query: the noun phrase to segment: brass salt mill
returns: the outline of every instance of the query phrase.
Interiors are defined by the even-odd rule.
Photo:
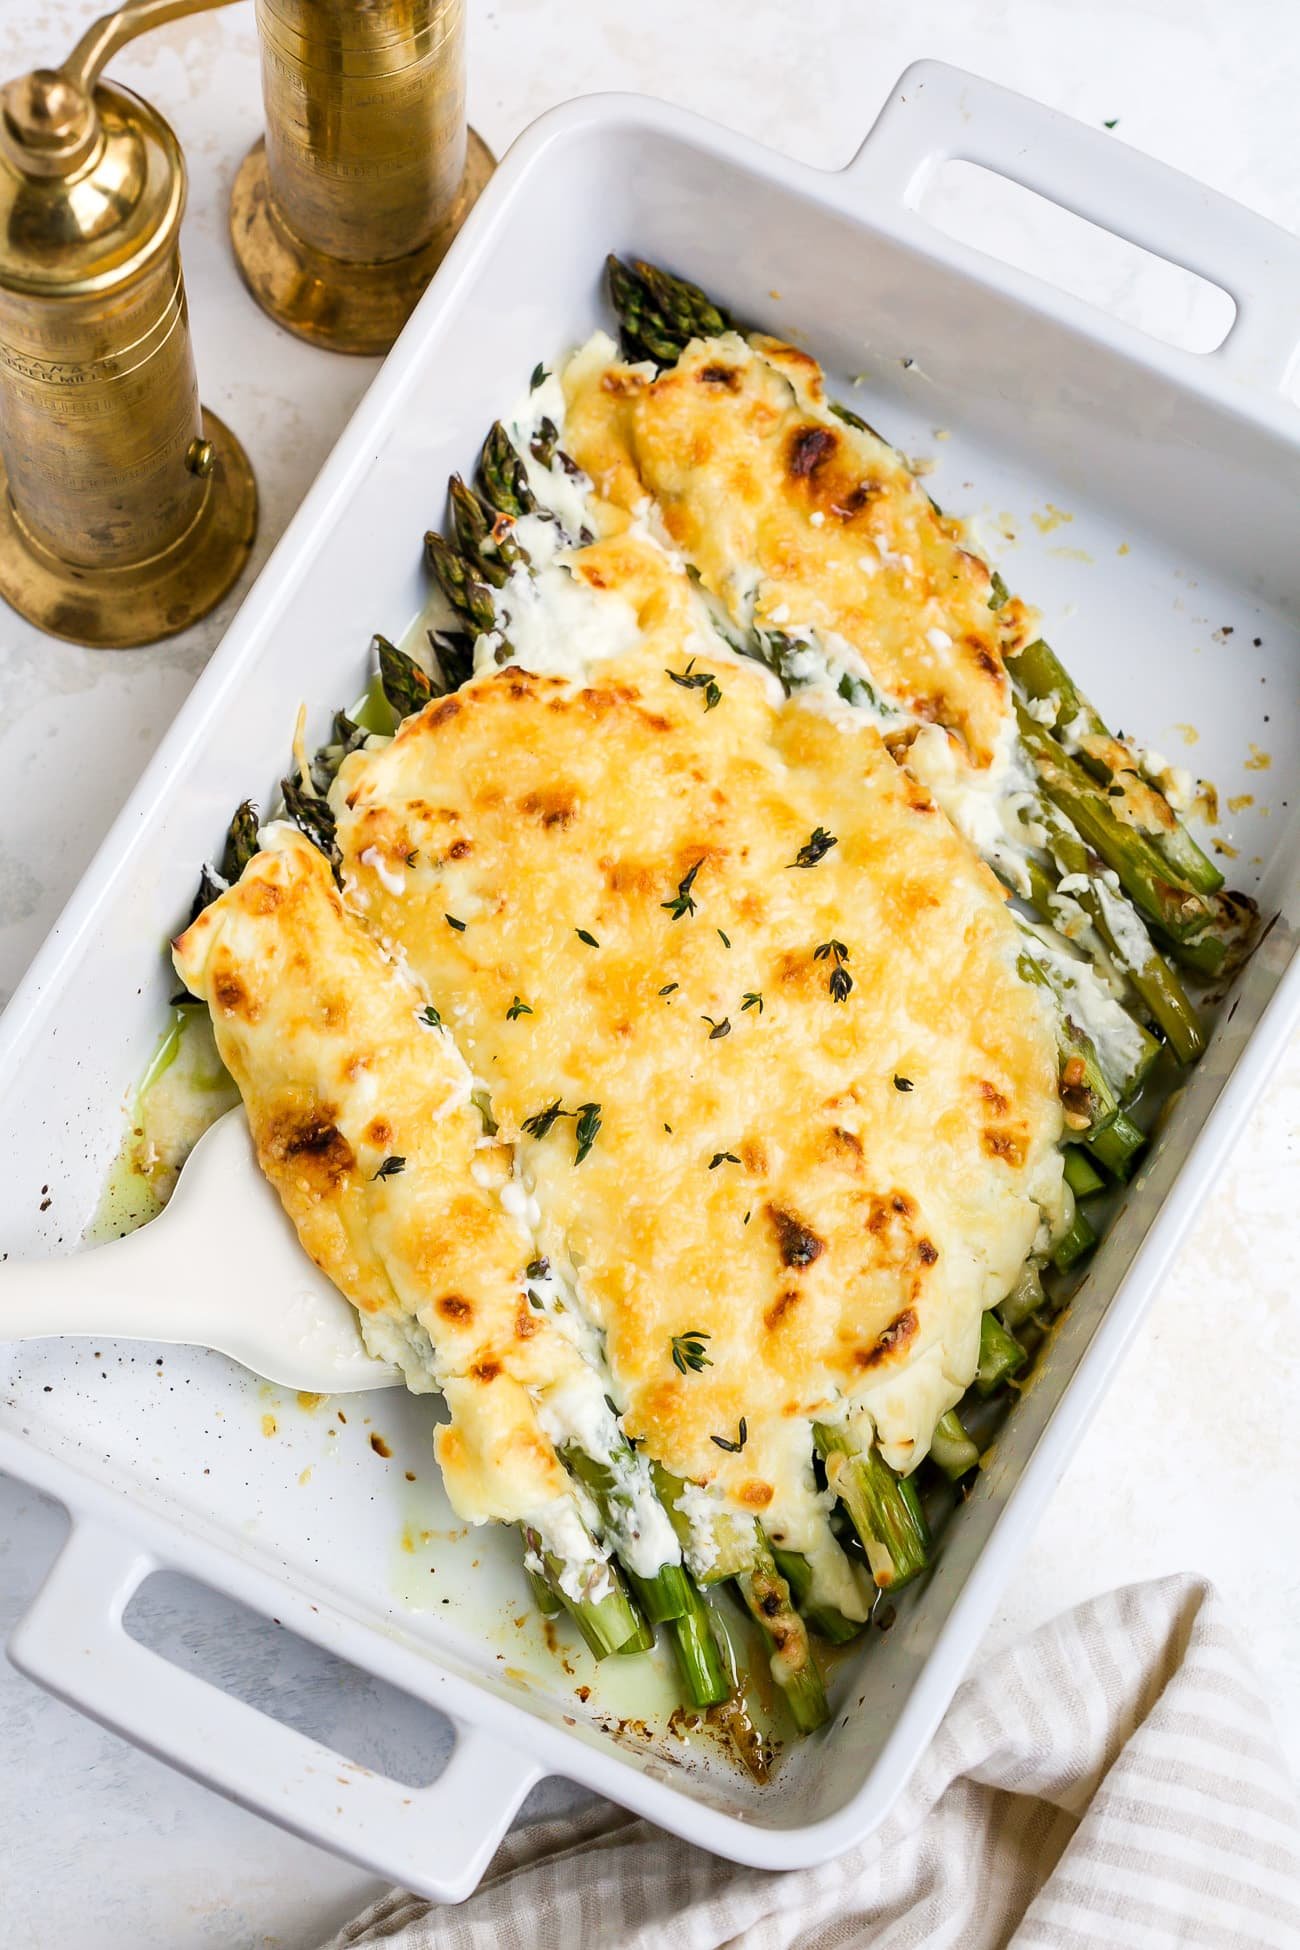
[[[245,453],[228,428],[199,405],[178,244],[187,178],[173,130],[146,101],[100,78],[105,65],[127,41],[161,23],[225,0],[134,0],[93,24],[60,69],[36,69],[0,92],[0,596],[42,629],[90,646],[121,647],[151,642],[204,616],[231,586],[248,557],[256,526],[256,487]]]
[[[267,132],[243,161],[231,199],[231,236],[242,274],[253,296],[271,316],[295,334],[329,349],[355,353],[383,353],[397,335],[493,169],[492,155],[465,121],[465,0],[255,0]]]

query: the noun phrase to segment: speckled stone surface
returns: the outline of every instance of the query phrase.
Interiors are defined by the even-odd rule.
[[[1300,34],[1283,0],[1242,0],[1230,10],[1199,0],[972,0],[960,9],[926,0],[900,11],[871,0],[807,0],[798,10],[731,0],[661,0],[651,13],[584,0],[472,0],[470,107],[478,128],[498,151],[538,112],[571,94],[613,87],[662,94],[818,165],[846,161],[905,63],[924,54],[947,59],[1035,95],[1181,167],[1292,229],[1300,229],[1293,126]],[[1300,1049],[1284,1059],[1010,1585],[990,1638],[1002,1642],[1084,1594],[1133,1579],[1193,1567],[1220,1581],[1265,1676],[1292,1761],[1300,1766],[1300,1502],[1292,1441],[1300,1382]],[[227,1805],[50,1700],[7,1667],[0,1668],[0,1909],[5,1950],[200,1950],[308,1950],[376,1892],[370,1878]],[[282,335],[244,297],[225,238],[225,207],[235,167],[261,126],[251,9],[245,6],[165,29],[121,58],[114,73],[157,103],[182,135],[193,176],[183,245],[203,398],[239,432],[256,465],[263,505],[258,562],[276,539],[376,368],[314,351]],[[160,649],[103,655],[53,643],[0,609],[0,998],[10,992],[232,615],[239,593],[199,629]],[[151,1593],[148,1636],[256,1701],[271,1696],[306,1731],[418,1781],[436,1735],[424,1710],[207,1595],[170,1583]],[[20,1615],[63,1535],[63,1516],[20,1485],[0,1478],[0,1632]],[[68,0],[0,5],[0,75],[61,57],[93,11]]]

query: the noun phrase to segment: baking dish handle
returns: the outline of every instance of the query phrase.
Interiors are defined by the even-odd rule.
[[[542,1772],[535,1764],[482,1729],[456,1723],[456,1743],[449,1762],[435,1783],[420,1790],[377,1775],[166,1661],[125,1632],[122,1616],[133,1594],[161,1562],[106,1526],[77,1521],[35,1600],[12,1634],[7,1650],[14,1665],[49,1691],[178,1769],[294,1833],[401,1885],[443,1902],[462,1901],[476,1886],[518,1807]]]
[[[1102,131],[994,83],[943,63],[922,60],[906,69],[842,179],[855,200],[865,190],[902,206],[911,221],[931,232],[915,206],[932,169],[955,159],[983,166],[1169,262],[1180,265],[1228,292],[1236,307],[1236,319],[1216,352],[1186,356],[1212,358],[1252,388],[1275,391],[1283,384],[1295,354],[1300,317],[1300,241],[1272,222]],[[1084,311],[1085,302],[1058,292],[1061,305]]]

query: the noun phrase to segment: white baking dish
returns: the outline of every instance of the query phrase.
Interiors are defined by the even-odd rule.
[[[147,1748],[274,1819],[411,1887],[448,1900],[468,1894],[529,1786],[544,1774],[570,1775],[720,1854],[774,1868],[808,1864],[853,1844],[879,1822],[941,1715],[1017,1552],[1133,1333],[1179,1236],[1300,1010],[1294,846],[1282,810],[1300,779],[1294,711],[1300,418],[1279,394],[1300,297],[1300,244],[1108,138],[981,81],[926,63],[908,71],[854,163],[835,176],[796,165],[671,109],[627,97],[579,102],[544,118],[510,153],[0,1024],[0,1250],[20,1255],[72,1249],[93,1207],[172,982],[160,953],[236,798],[272,794],[299,699],[312,702],[314,730],[359,689],[371,631],[400,635],[424,601],[418,538],[442,510],[443,483],[531,371],[606,317],[597,287],[604,250],[638,251],[695,277],[747,317],[806,334],[841,385],[867,375],[853,401],[908,451],[943,450],[935,492],[952,507],[1018,510],[1026,536],[1007,577],[1045,606],[1063,657],[1110,710],[1169,751],[1180,720],[1198,726],[1197,766],[1228,794],[1252,789],[1257,803],[1238,821],[1236,877],[1280,912],[973,1498],[950,1530],[936,1571],[889,1632],[842,1668],[833,1726],[795,1751],[761,1795],[718,1764],[675,1765],[655,1744],[605,1730],[528,1626],[513,1537],[405,1535],[452,1528],[428,1459],[428,1406],[388,1394],[301,1410],[212,1355],[50,1341],[4,1355],[0,1464],[63,1501],[74,1519],[66,1549],[9,1648],[22,1670]],[[131,1593],[160,1565],[200,1578],[446,1711],[457,1729],[454,1756],[440,1779],[418,1792],[364,1771],[156,1657],[122,1627]],[[930,230],[914,206],[925,173],[946,156],[991,166],[1221,285],[1236,299],[1237,321],[1220,351],[1201,356],[1171,350]],[[1067,551],[1023,518],[1049,502],[1073,515]],[[1271,752],[1270,770],[1242,770],[1252,741]],[[381,1430],[395,1455],[384,1465],[367,1440]]]

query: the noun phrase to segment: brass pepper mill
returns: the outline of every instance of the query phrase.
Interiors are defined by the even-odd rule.
[[[231,235],[243,278],[262,307],[290,331],[325,348],[352,353],[383,353],[398,334],[493,169],[491,153],[465,122],[465,0],[255,0],[267,131],[243,162],[232,194]]]
[[[177,244],[187,178],[173,130],[148,103],[99,77],[121,46],[156,25],[226,0],[133,0],[93,24],[60,69],[36,69],[0,92],[0,596],[46,631],[92,646],[121,647],[147,643],[182,629],[209,611],[235,581],[249,554],[256,526],[256,487],[248,462],[235,436],[199,403]]]

